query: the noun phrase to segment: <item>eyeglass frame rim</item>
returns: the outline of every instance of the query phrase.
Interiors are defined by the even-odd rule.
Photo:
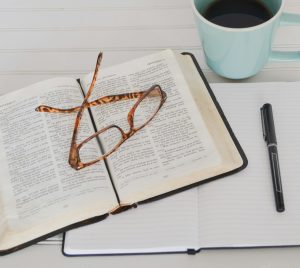
[[[117,148],[134,134],[148,124],[154,117],[160,109],[166,100],[167,96],[165,92],[164,92],[159,85],[154,85],[145,91],[143,95],[139,97],[137,101],[128,113],[127,118],[130,128],[129,132],[126,134],[120,127],[116,126],[122,132],[122,138],[125,134],[126,137],[109,152],[98,158],[94,160],[85,163],[80,160],[79,150],[83,145],[100,134],[103,133],[98,131],[86,139],[79,143],[76,142],[80,124],[81,119],[85,108],[87,108],[86,104],[95,86],[97,79],[98,74],[102,60],[103,56],[103,52],[100,52],[97,58],[96,65],[94,72],[92,81],[89,87],[89,89],[82,103],[78,112],[75,120],[71,142],[68,161],[71,167],[77,170],[81,169],[96,163],[104,159],[115,151]],[[160,104],[155,112],[151,118],[139,128],[134,130],[134,125],[133,120],[135,111],[140,102],[148,95],[149,95],[151,91],[155,89],[157,86],[160,92],[161,100]]]
[[[156,85],[151,86],[147,91],[143,91],[143,95],[139,97],[133,106],[132,106],[127,115],[127,121],[130,127],[128,132],[125,132],[122,128],[117,125],[113,124],[103,128],[87,138],[76,145],[77,155],[78,157],[77,166],[69,164],[74,168],[78,170],[86,167],[96,163],[107,158],[111,154],[117,150],[123,143],[131,137],[138,131],[145,127],[155,116],[163,105],[167,98],[166,93],[161,89],[160,85]],[[85,162],[80,161],[80,150],[84,144],[95,138],[104,132],[112,128],[116,128],[120,131],[121,135],[121,139],[110,151],[95,159],[91,161]],[[160,94],[161,100],[160,98],[160,103],[151,117],[143,124],[137,128],[134,127],[134,114],[138,105],[153,91],[158,89]],[[79,165],[83,163],[83,166]]]

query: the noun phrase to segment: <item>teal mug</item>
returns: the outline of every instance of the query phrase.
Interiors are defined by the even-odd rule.
[[[221,26],[206,19],[204,15],[208,7],[214,2],[223,0],[191,0],[197,28],[199,33],[207,64],[211,69],[221,76],[233,79],[240,79],[252,76],[259,72],[269,60],[278,61],[291,61],[300,60],[300,51],[272,51],[272,43],[275,33],[279,26],[294,25],[300,25],[300,14],[283,13],[284,0],[259,0],[273,15],[267,20],[258,25],[244,28],[233,28]]]

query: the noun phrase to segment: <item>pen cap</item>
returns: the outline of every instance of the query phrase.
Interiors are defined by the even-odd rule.
[[[265,103],[261,109],[262,123],[262,124],[264,135],[265,141],[266,139],[267,144],[271,144],[272,143],[277,144],[274,121],[273,117],[273,113],[271,104],[267,103],[266,104]]]

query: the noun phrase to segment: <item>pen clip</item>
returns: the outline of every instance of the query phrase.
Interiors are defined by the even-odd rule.
[[[263,108],[262,106],[260,110],[261,114],[261,119],[262,125],[263,137],[266,142],[267,140],[266,126],[265,119],[266,121],[265,116],[265,112],[264,105]]]

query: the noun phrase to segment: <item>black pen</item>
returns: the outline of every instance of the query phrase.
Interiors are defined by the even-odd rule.
[[[277,142],[275,132],[275,128],[271,104],[265,103],[261,109],[261,118],[262,122],[263,136],[267,144],[268,151],[269,155],[272,177],[274,193],[275,198],[276,208],[278,212],[283,212],[285,209],[283,195],[279,162],[277,146]]]

